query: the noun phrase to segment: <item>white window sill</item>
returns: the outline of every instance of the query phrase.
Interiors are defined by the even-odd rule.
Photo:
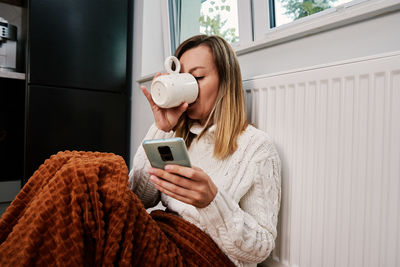
[[[151,74],[143,75],[136,80],[137,83],[141,84],[147,82],[152,81],[152,80],[157,73],[149,73]]]
[[[348,24],[357,22],[371,18],[380,15],[393,12],[400,9],[400,0],[362,0],[360,1],[353,1],[343,5],[325,10],[313,15],[292,22],[266,31],[264,37],[260,40],[245,44],[237,43],[232,45],[238,55],[240,55],[264,48],[296,39],[309,35],[340,27]]]

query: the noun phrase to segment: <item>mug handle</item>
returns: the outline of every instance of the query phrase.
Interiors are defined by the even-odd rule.
[[[180,71],[181,66],[179,60],[174,56],[170,56],[165,59],[164,66],[166,70],[169,74],[178,74]],[[175,63],[175,69],[173,72],[172,67],[172,62]]]

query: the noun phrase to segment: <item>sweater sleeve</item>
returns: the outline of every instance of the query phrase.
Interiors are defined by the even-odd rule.
[[[140,145],[134,157],[133,163],[133,167],[129,174],[129,180],[130,186],[132,190],[141,200],[145,208],[149,208],[153,207],[159,203],[161,196],[160,192],[154,187],[153,183],[149,181],[149,175],[147,171],[151,166],[148,160],[144,150]],[[168,138],[173,136],[173,132],[165,132],[159,129],[153,124],[150,128],[144,139],[144,140],[155,139]]]
[[[239,204],[225,191],[220,189],[214,199],[207,207],[199,209],[201,223],[205,230],[216,241],[225,254],[236,260],[251,263],[258,263],[266,259],[271,252],[275,245],[275,239],[277,235],[277,219],[280,206],[281,191],[280,162],[278,155],[276,153],[272,156],[255,159],[250,163],[247,169],[247,175],[252,175],[253,182],[246,194],[241,199]]]

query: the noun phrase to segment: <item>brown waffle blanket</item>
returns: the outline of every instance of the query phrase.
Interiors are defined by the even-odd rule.
[[[128,170],[122,157],[108,153],[65,151],[52,156],[37,170],[20,192],[0,220],[0,266],[214,266],[233,266],[232,262],[221,252],[212,239],[195,226],[173,214],[161,211],[156,211],[149,215],[138,198],[128,187]]]

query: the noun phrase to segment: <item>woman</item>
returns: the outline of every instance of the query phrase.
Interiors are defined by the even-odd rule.
[[[183,103],[178,108],[162,109],[154,103],[146,87],[141,88],[152,109],[155,121],[144,139],[156,139],[177,136],[185,139],[191,162],[196,167],[190,168],[173,165],[167,165],[164,170],[151,168],[142,147],[138,148],[130,175],[130,183],[133,190],[147,208],[155,206],[161,200],[165,207],[195,225],[210,236],[222,251],[238,266],[255,266],[269,255],[274,246],[278,213],[280,202],[280,159],[269,137],[263,132],[248,124],[246,120],[240,68],[234,52],[228,43],[218,36],[197,35],[187,40],[180,45],[174,54],[181,62],[181,72],[191,73],[198,81],[199,91],[198,99],[192,104]]]
[[[275,149],[267,135],[248,124],[245,118],[239,66],[233,51],[221,37],[200,35],[190,38],[177,49],[176,55],[180,60],[183,72],[189,72],[197,78],[199,87],[199,98],[192,104],[183,103],[180,107],[169,109],[159,109],[153,102],[146,88],[142,88],[153,110],[155,123],[149,130],[146,139],[180,136],[185,139],[193,165],[199,167],[187,168],[176,166],[166,166],[164,170],[151,168],[141,147],[134,158],[134,167],[130,174],[130,183],[134,193],[128,188],[128,170],[122,157],[110,153],[67,151],[58,153],[44,162],[29,180],[0,219],[0,266],[233,266],[254,266],[268,256],[274,246],[280,197],[280,161]],[[153,211],[149,216],[145,208],[156,205],[160,199],[170,212]]]

